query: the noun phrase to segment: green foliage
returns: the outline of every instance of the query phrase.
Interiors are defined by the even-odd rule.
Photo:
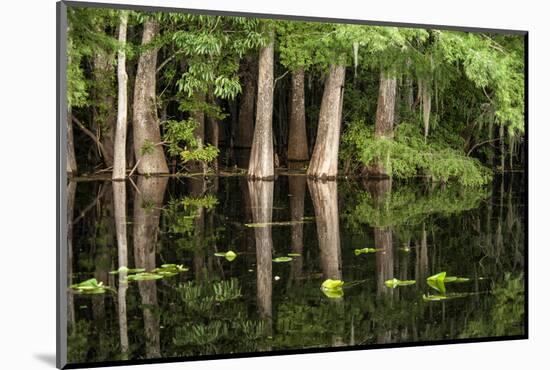
[[[215,256],[220,257],[225,257],[229,262],[234,261],[238,254],[230,250],[226,252],[218,252],[214,254]]]
[[[165,123],[165,129],[163,137],[168,146],[168,153],[172,156],[178,156],[185,162],[196,160],[208,163],[216,159],[219,153],[219,149],[209,144],[204,146],[195,136],[194,133],[199,124],[195,119],[189,117],[189,119],[181,121],[170,120]]]
[[[69,286],[75,293],[82,294],[102,294],[109,290],[113,290],[107,286],[105,286],[103,282],[99,282],[94,278]]]
[[[414,280],[401,280],[394,278],[393,279],[387,280],[384,284],[388,287],[393,289],[397,287],[404,286],[413,285],[417,282]]]
[[[465,186],[479,186],[487,184],[491,179],[490,171],[481,165],[478,160],[464,156],[456,147],[456,143],[460,142],[460,138],[451,132],[441,133],[428,143],[424,139],[419,126],[405,123],[400,124],[395,130],[395,139],[374,139],[374,129],[361,121],[351,122],[344,133],[342,154],[343,158],[358,162],[366,166],[373,165],[378,158],[384,158],[384,165],[396,178],[407,179],[419,176],[425,176],[433,181],[442,182],[456,181]]]
[[[153,153],[154,152],[155,144],[155,143],[148,139],[145,139],[142,144],[140,148],[140,155],[144,156],[145,155],[149,155]]]

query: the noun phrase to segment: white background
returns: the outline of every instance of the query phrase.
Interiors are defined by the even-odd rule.
[[[1,269],[0,334],[0,369],[34,369],[53,368],[55,363],[55,254],[56,246],[55,223],[56,208],[55,197],[55,36],[55,0],[9,0],[2,2],[0,17],[0,152],[0,226]],[[337,368],[388,369],[403,367],[410,369],[491,369],[548,368],[550,306],[549,302],[548,263],[550,259],[548,237],[548,221],[549,197],[547,192],[550,125],[547,112],[550,105],[549,13],[544,1],[498,1],[476,0],[434,1],[388,0],[382,1],[260,0],[204,0],[200,1],[170,0],[127,0],[133,4],[137,4],[343,18],[497,28],[525,29],[530,31],[529,136],[529,198],[529,221],[530,225],[529,262],[530,276],[529,298],[530,340],[519,341],[332,353],[141,366],[140,369],[271,369],[298,368],[333,369]]]

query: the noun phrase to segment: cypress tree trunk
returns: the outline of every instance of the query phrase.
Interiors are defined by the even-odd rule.
[[[122,11],[120,17],[119,34],[118,36],[119,46],[117,66],[118,88],[118,101],[117,120],[114,147],[114,160],[112,178],[114,180],[124,179],[126,175],[126,147],[127,125],[127,114],[128,106],[127,87],[128,77],[126,71],[126,55],[125,51],[128,15],[128,11]]]
[[[304,205],[306,186],[306,176],[289,176],[288,179],[289,183],[290,207],[290,215],[291,221],[296,222],[291,225],[291,249],[292,253],[300,254],[294,258],[294,260],[290,268],[290,280],[298,281],[298,279],[302,277],[304,240],[303,237],[303,225],[302,221],[304,214]]]
[[[117,119],[115,107],[114,84],[113,85],[114,75],[114,67],[112,63],[113,55],[102,50],[99,50],[94,54],[93,61],[94,93],[97,104],[94,110],[93,121],[97,134],[98,139],[102,145],[98,149],[106,167],[113,167],[114,159],[114,138]],[[99,28],[98,32],[105,33],[104,28]]]
[[[333,179],[337,176],[338,168],[338,153],[340,136],[341,114],[343,99],[343,89],[345,78],[345,67],[341,65],[330,65],[329,74],[326,81],[320,111],[317,135],[312,156],[307,174],[311,177],[323,179]]]
[[[198,124],[194,131],[194,135],[197,140],[198,144],[198,149],[202,149],[205,143],[205,115],[203,111],[194,111],[191,115],[192,117]],[[189,161],[188,167],[190,172],[206,173],[206,163],[197,160],[195,161]],[[204,102],[204,95],[200,94],[196,97],[201,103]]]
[[[256,122],[248,171],[248,176],[253,179],[274,179],[273,143],[272,123],[273,107],[273,77],[274,55],[274,33],[271,29],[269,43],[260,49],[259,62],[258,87]]]
[[[241,64],[241,76],[243,83],[243,91],[240,97],[239,102],[238,124],[234,128],[234,147],[249,149],[252,145],[254,129],[254,102],[256,95],[256,77],[258,74],[258,68],[256,60],[250,56],[246,56]]]
[[[422,108],[424,128],[424,137],[426,141],[429,132],[430,119],[431,109],[431,95],[428,82],[425,81],[422,85],[423,90],[422,93]]]
[[[375,125],[375,139],[389,139],[393,138],[393,133],[395,106],[396,82],[396,78],[387,74],[387,72],[382,71],[380,75],[379,93],[378,98]],[[389,177],[391,169],[389,168],[389,152],[386,158],[378,158],[374,164],[374,165],[369,168],[369,175],[375,177]]]
[[[74,139],[72,117],[72,110],[69,106],[67,114],[67,123],[66,121],[67,129],[67,155],[66,159],[67,161],[66,166],[66,170],[69,177],[73,176],[77,174],[77,167],[76,156],[74,146]]]
[[[148,50],[139,56],[137,72],[135,79],[135,84],[133,104],[133,129],[134,149],[136,158],[139,163],[137,167],[138,174],[151,174],[168,173],[168,169],[162,147],[158,145],[161,141],[159,123],[156,107],[156,72],[157,56],[158,48]],[[159,26],[155,21],[147,20],[144,25],[142,41],[142,45],[148,44],[153,38],[159,34]],[[153,148],[148,152],[142,154],[142,149],[145,143],[148,146],[153,145]]]
[[[308,149],[306,129],[305,106],[304,72],[302,67],[292,74],[291,85],[291,103],[289,128],[288,151],[288,161],[304,161],[308,159]]]

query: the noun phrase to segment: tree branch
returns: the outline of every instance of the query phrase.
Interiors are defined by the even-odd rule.
[[[85,127],[77,118],[73,116],[72,119],[75,124],[88,136],[95,142],[99,149],[101,155],[103,155],[104,152],[105,154],[105,150],[103,145],[95,134]]]

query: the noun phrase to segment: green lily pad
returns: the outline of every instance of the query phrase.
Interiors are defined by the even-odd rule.
[[[328,290],[342,288],[344,284],[345,283],[341,280],[326,279],[322,284],[322,288]]]
[[[103,282],[99,282],[94,278],[86,280],[80,283],[74,284],[69,287],[79,294],[102,294],[109,290],[113,290],[109,287],[104,285]]]
[[[302,255],[299,253],[288,253],[287,255],[290,257],[299,257]]]
[[[173,276],[181,272],[185,272],[189,270],[189,268],[182,266],[184,265],[170,264],[162,264],[160,268],[156,268],[152,270],[152,272],[158,274],[166,276]]]
[[[379,249],[373,248],[363,248],[361,249],[355,249],[354,252],[356,256],[361,255],[359,254],[364,254],[375,253],[379,251]]]
[[[335,289],[321,289],[327,298],[334,299],[338,299],[343,297],[344,293],[342,288],[339,288]]]
[[[234,260],[237,256],[238,255],[234,252],[230,250],[226,252],[218,252],[213,255],[220,257],[224,257],[230,262]]]
[[[289,262],[293,260],[293,258],[291,257],[281,256],[283,257],[278,257],[273,259],[273,262],[280,263],[285,262]]]
[[[446,293],[445,280],[440,279],[436,280],[432,279],[433,280],[427,280],[427,284],[431,287],[439,292],[444,294]]]
[[[139,273],[132,275],[128,275],[127,278],[128,281],[145,281],[162,279],[164,276],[156,273],[142,272],[143,273]]]
[[[390,288],[395,288],[401,286],[406,286],[415,284],[417,282],[414,280],[401,280],[394,278],[386,281],[385,280],[385,285]]]
[[[143,268],[137,268],[131,269],[125,266],[121,266],[119,269],[112,271],[109,272],[109,274],[113,274],[126,273],[136,273],[145,272],[145,269]]]
[[[422,297],[424,301],[440,301],[465,297],[469,296],[471,294],[469,293],[453,293],[455,294],[441,295],[429,295],[423,294],[423,296]]]

